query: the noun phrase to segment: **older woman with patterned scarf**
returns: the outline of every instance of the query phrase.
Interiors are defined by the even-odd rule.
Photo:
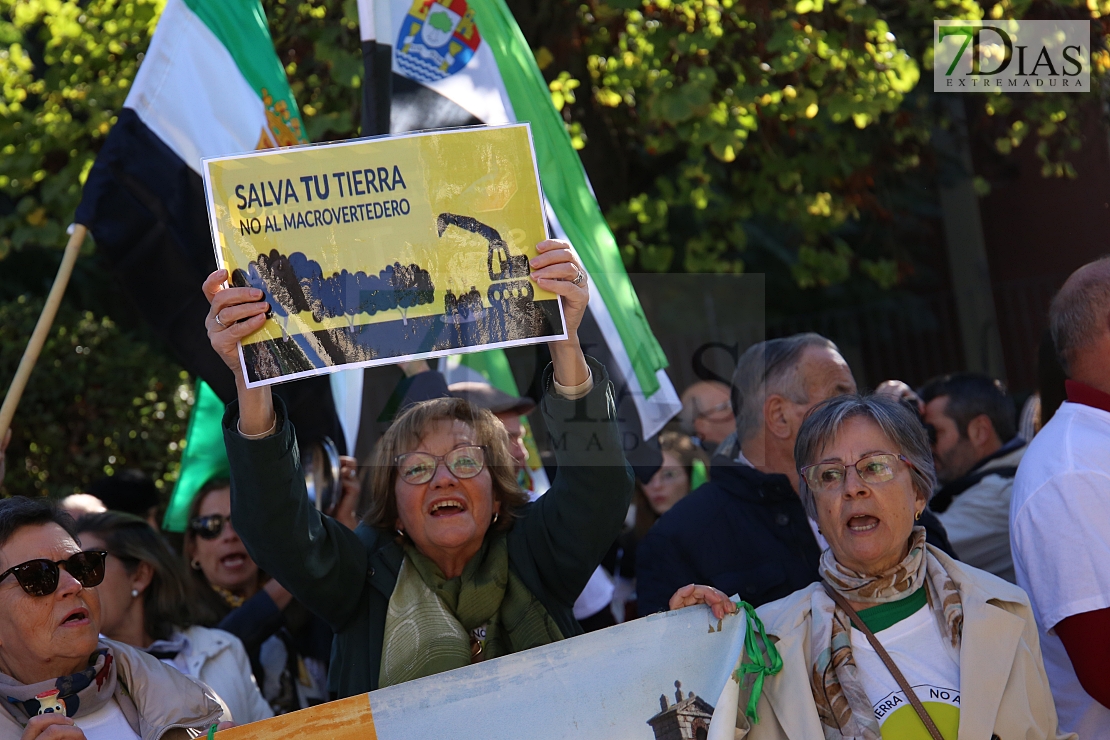
[[[104,579],[105,551],[81,548],[71,518],[47,500],[16,497],[0,501],[0,706],[0,740],[188,740],[212,730],[224,710],[209,689],[143,651],[98,636],[101,622],[101,604],[96,588]]]
[[[739,675],[761,667],[760,680],[742,682],[738,701],[717,709],[710,735],[764,740],[773,738],[843,740],[1057,739],[1076,736],[1061,734],[1040,651],[1037,628],[1025,592],[987,572],[959,563],[925,542],[924,528],[915,525],[935,486],[935,474],[925,431],[912,413],[892,399],[848,395],[834,398],[815,408],[800,428],[795,447],[803,504],[829,544],[821,558],[820,581],[756,611],[766,635],[761,654],[742,658]],[[672,600],[672,608],[698,602],[710,603],[718,614],[734,610],[721,593],[700,586],[681,589]]]
[[[328,690],[342,698],[555,642],[581,633],[572,605],[620,531],[632,496],[633,478],[625,459],[616,422],[613,389],[602,366],[584,356],[577,334],[589,297],[586,277],[566,242],[546,241],[538,245],[529,276],[538,286],[562,296],[567,340],[548,343],[553,362],[544,374],[542,408],[560,469],[548,493],[533,503],[520,490],[505,428],[490,411],[453,397],[424,401],[403,411],[375,446],[369,508],[355,532],[317,511],[308,499],[292,427],[268,386],[246,389],[235,343],[261,326],[268,304],[252,288],[221,288],[226,272],[213,273],[203,287],[212,303],[207,325],[212,344],[238,378],[238,402],[230,404],[223,423],[231,473],[231,519],[254,560],[335,630]]]

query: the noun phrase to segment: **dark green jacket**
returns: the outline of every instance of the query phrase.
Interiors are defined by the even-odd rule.
[[[341,698],[378,689],[387,608],[404,554],[391,531],[361,525],[353,532],[317,511],[308,499],[294,432],[277,397],[279,433],[261,440],[248,440],[237,434],[238,404],[229,404],[224,419],[225,441],[231,469],[232,517],[237,532],[256,563],[335,630],[329,674],[329,689]],[[510,567],[539,600],[566,637],[582,633],[573,615],[572,605],[621,529],[633,491],[633,475],[624,458],[615,413],[612,385],[602,365],[588,359],[596,386],[587,397],[572,402],[555,395],[551,389],[552,368],[546,369],[543,388],[548,389],[541,403],[559,468],[550,491],[521,509],[508,537]]]

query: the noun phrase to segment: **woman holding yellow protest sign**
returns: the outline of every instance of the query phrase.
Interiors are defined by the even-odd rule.
[[[545,644],[581,633],[571,606],[620,530],[632,495],[633,478],[622,451],[611,387],[603,366],[584,356],[576,334],[590,297],[584,273],[566,242],[542,241],[530,263],[530,277],[539,287],[561,296],[568,339],[549,343],[553,364],[545,371],[542,407],[560,468],[549,493],[530,504],[517,485],[506,433],[493,415],[460,399],[444,398],[418,403],[402,413],[379,442],[374,454],[370,509],[354,532],[318,512],[308,500],[292,427],[268,387],[246,388],[235,343],[262,327],[268,306],[257,288],[222,288],[226,271],[212,273],[203,286],[212,307],[205,323],[212,345],[236,375],[238,398],[225,413],[225,440],[231,466],[232,514],[238,532],[257,563],[332,626],[336,634],[328,684],[341,698]]]

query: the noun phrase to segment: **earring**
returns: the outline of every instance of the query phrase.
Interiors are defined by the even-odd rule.
[[[496,524],[499,518],[499,513],[495,512],[492,519],[492,523]]]
[[[132,589],[131,591],[131,595],[133,598],[137,598],[139,596],[140,592],[136,589]]]
[[[195,559],[191,561],[190,566],[195,570],[200,571],[201,569],[201,565],[199,561],[200,560]]]
[[[919,521],[923,512],[919,511],[915,514],[915,521]]]
[[[396,528],[395,531],[396,532],[398,536],[404,538],[405,534],[403,530],[399,528]]]

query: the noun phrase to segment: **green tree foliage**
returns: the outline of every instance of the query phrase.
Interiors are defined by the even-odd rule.
[[[145,343],[123,332],[110,320],[63,306],[44,347],[13,422],[14,436],[7,454],[7,474],[0,494],[62,496],[85,489],[91,481],[125,467],[138,467],[149,473],[161,490],[176,480],[193,393],[187,374]],[[0,378],[12,378],[44,302],[23,297],[0,306]]]
[[[873,288],[891,288],[913,271],[914,247],[923,237],[918,225],[936,197],[926,192],[941,166],[931,145],[936,128],[949,126],[943,107],[931,92],[931,42],[933,18],[1095,18],[1095,80],[1110,65],[1099,20],[1110,4],[1076,0],[1042,8],[1025,1],[976,4],[971,0],[633,0],[589,1],[581,6],[579,31],[586,50],[586,74],[594,95],[562,109],[569,124],[593,121],[593,131],[607,128],[619,152],[605,161],[627,162],[627,182],[636,184],[606,210],[631,269],[651,271],[761,271],[793,300],[801,289],[846,282],[855,275]],[[1078,107],[1087,95],[962,95],[978,135],[989,131],[999,153],[1007,154],[1028,138],[1042,160],[1044,176],[1075,176],[1068,159],[1080,148]],[[551,82],[556,98],[567,85],[565,73]],[[547,72],[554,78],[559,60]]]
[[[0,261],[11,250],[30,246],[60,248],[65,242],[64,228],[72,221],[84,180],[124,101],[166,0],[0,0],[0,251]],[[355,0],[313,3],[290,0],[267,0],[265,4],[277,50],[289,76],[312,141],[348,138],[357,134],[362,69]]]
[[[356,0],[325,0],[314,2],[295,0],[263,0],[276,49],[284,64],[304,120],[309,139],[314,142],[351,138],[358,135],[360,119],[363,68],[360,47]]]
[[[92,0],[80,3],[57,0],[0,0],[0,183],[0,260],[11,250],[30,245],[64,245],[64,232],[80,199],[80,189],[99,148],[120,110],[165,0]]]
[[[930,89],[930,43],[933,18],[1093,18],[1096,79],[1110,67],[1104,39],[1110,0],[1064,0],[1053,4],[1028,0],[591,0],[508,0],[551,85],[552,97],[582,154],[630,269],[654,271],[753,271],[767,274],[769,310],[804,312],[842,295],[850,298],[903,284],[916,273],[936,214],[936,182],[943,169],[931,142],[948,120]],[[37,298],[14,300],[16,294],[44,295],[87,174],[127,94],[166,0],[0,0],[0,276],[0,385],[10,378],[32,327]],[[89,240],[53,335],[18,414],[8,491],[65,493],[120,465],[141,465],[165,484],[173,478],[189,400],[179,368],[153,348],[110,294],[111,280],[95,261]],[[358,134],[362,72],[355,0],[264,0],[275,43],[313,141],[349,138]],[[1021,146],[1035,148],[1046,176],[1073,177],[1083,95],[963,95],[974,131],[1006,156]]]
[[[26,291],[41,297],[48,288],[87,174],[124,101],[166,0],[0,0],[0,235],[0,391],[7,387],[33,328],[42,299],[15,297]],[[87,243],[52,334],[16,416],[5,493],[65,495],[122,466],[142,467],[166,490],[176,477],[193,385],[178,365],[162,354],[111,290],[112,277],[98,264],[91,238]],[[312,3],[293,0],[265,0],[276,49],[290,76],[311,139],[318,141],[356,136],[362,71],[355,0]],[[104,313],[129,324],[123,328]]]

